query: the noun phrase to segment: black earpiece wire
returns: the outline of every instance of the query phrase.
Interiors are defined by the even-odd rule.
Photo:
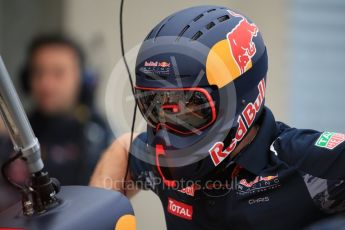
[[[119,21],[120,19],[120,38],[121,52],[122,58],[126,68],[128,75],[132,93],[134,98],[135,99],[135,92],[134,85],[129,66],[127,60],[125,56],[124,40],[123,25],[123,16],[124,0],[121,0],[120,7],[120,16]],[[137,104],[136,99],[135,102],[132,121],[131,128],[130,141],[128,157],[125,175],[124,180],[124,195],[127,195],[126,186],[126,179],[129,173],[130,167],[130,155],[132,151],[132,146],[134,131],[136,118],[137,108]]]

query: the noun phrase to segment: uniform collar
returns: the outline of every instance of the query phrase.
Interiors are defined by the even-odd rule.
[[[259,121],[260,128],[256,136],[252,142],[246,147],[235,157],[234,162],[238,164],[250,172],[258,176],[262,170],[267,166],[268,162],[270,147],[272,143],[276,138],[278,132],[275,119],[271,111],[265,106],[261,118]]]

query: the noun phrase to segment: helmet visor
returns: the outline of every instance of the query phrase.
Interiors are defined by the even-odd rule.
[[[216,113],[215,102],[209,92],[213,89],[201,88],[174,88],[170,89],[162,88],[148,88],[136,87],[136,97],[138,104],[140,110],[147,122],[156,129],[162,128],[181,134],[188,134],[197,133],[201,130],[211,125],[216,120]]]

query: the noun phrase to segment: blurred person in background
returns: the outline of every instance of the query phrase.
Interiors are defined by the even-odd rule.
[[[29,115],[29,119],[34,131],[40,142],[42,153],[46,168],[50,172],[51,176],[57,178],[64,185],[86,185],[102,151],[106,148],[113,138],[111,131],[106,123],[97,112],[93,104],[93,93],[95,89],[95,78],[86,70],[84,54],[78,45],[70,39],[59,35],[49,35],[36,38],[29,47],[26,63],[21,78],[25,91],[30,94],[34,104],[34,109]]]

